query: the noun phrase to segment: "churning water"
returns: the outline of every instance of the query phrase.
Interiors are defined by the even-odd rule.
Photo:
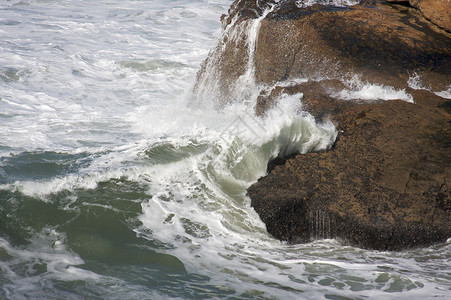
[[[0,299],[205,299],[218,298],[241,299],[290,299],[411,298],[446,297],[451,292],[450,243],[403,252],[377,252],[344,246],[334,240],[323,240],[301,245],[286,245],[269,236],[246,195],[246,188],[265,173],[269,159],[280,154],[313,151],[329,147],[335,141],[336,131],[331,123],[316,124],[312,117],[302,112],[301,95],[286,97],[264,119],[253,116],[254,99],[237,100],[219,109],[214,108],[216,100],[203,96],[201,106],[192,93],[197,71],[220,35],[219,16],[226,12],[232,1],[220,0],[97,0],[13,0],[0,2]],[[373,87],[362,84],[342,92],[341,97],[346,99],[362,90],[367,99],[371,93],[400,93],[381,86]]]

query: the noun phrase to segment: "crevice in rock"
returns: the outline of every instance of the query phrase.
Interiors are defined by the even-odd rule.
[[[404,1],[402,0],[398,0],[400,1],[392,1],[388,2],[389,5],[393,7],[392,5],[397,5],[409,8],[417,9],[415,7],[411,5],[409,1],[404,0]]]
[[[437,106],[439,108],[445,109],[448,113],[451,113],[451,101],[447,101]]]

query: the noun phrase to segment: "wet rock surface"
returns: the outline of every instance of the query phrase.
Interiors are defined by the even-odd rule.
[[[256,113],[262,115],[275,104],[282,94],[303,94],[302,106],[319,120],[330,119],[335,124],[339,133],[333,148],[327,151],[293,156],[272,165],[269,174],[247,189],[252,205],[274,237],[292,243],[303,242],[318,238],[337,238],[356,246],[385,250],[397,250],[444,241],[451,236],[451,125],[450,100],[439,96],[451,86],[451,34],[435,21],[431,22],[419,5],[369,1],[350,7],[343,7],[319,5],[307,6],[301,1],[279,1],[268,15],[261,21],[255,48],[251,50],[240,30],[233,31],[229,28],[242,26],[261,16],[265,8],[273,5],[272,1],[239,1],[234,3],[222,24],[236,35],[225,35],[198,75],[201,80],[208,63],[219,65],[216,88],[224,95],[232,93],[233,84],[245,73],[250,57],[253,58],[255,82],[265,86],[257,102]],[[341,100],[338,95],[356,75],[361,82],[393,87],[406,93],[415,103],[398,100],[386,101],[363,101],[359,99]],[[410,81],[416,76],[421,79],[421,86]]]
[[[295,1],[284,1],[262,21],[259,34],[255,57],[255,76],[258,82],[272,83],[300,77],[312,79],[329,78],[341,78],[349,74],[361,74],[363,80],[368,80],[373,83],[388,84],[397,87],[404,87],[411,73],[422,69],[423,77],[433,89],[444,89],[447,81],[451,75],[450,48],[451,35],[430,23],[415,9],[399,5],[389,5],[378,3],[371,5],[357,5],[350,7],[341,7],[317,5],[299,9]]]

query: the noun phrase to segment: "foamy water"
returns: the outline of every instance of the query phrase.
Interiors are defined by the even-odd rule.
[[[420,90],[426,90],[432,92],[436,95],[446,99],[451,99],[451,85],[449,85],[446,89],[437,91],[432,90],[432,88],[427,86],[422,82],[422,78],[419,74],[415,72],[409,76],[408,82],[407,82],[409,87],[413,89]]]
[[[338,136],[331,122],[317,123],[312,116],[302,111],[302,94],[282,97],[276,106],[262,119],[254,116],[255,97],[261,87],[255,86],[251,70],[245,76],[246,99],[238,98],[219,110],[214,109],[217,99],[206,97],[194,106],[192,92],[197,71],[221,34],[219,20],[232,1],[56,1],[11,1],[0,4],[0,252],[0,298],[15,299],[33,298],[60,299],[110,298],[115,299],[189,299],[193,298],[278,299],[406,298],[447,297],[451,277],[448,266],[450,243],[399,253],[370,251],[345,246],[334,240],[322,240],[300,245],[287,245],[272,238],[250,204],[245,189],[266,173],[267,162],[276,156],[328,149]],[[410,96],[384,86],[369,87],[356,84],[343,94],[370,100],[379,99],[388,93],[395,93],[397,98]],[[252,45],[259,25],[257,20],[246,28]]]
[[[381,100],[385,101],[392,100],[400,100],[405,101],[410,103],[414,103],[413,97],[404,90],[406,89],[398,90],[393,87],[369,82],[363,82],[357,74],[349,80],[344,81],[344,83],[347,87],[347,88],[334,95],[336,98],[344,100],[363,100],[368,101]]]

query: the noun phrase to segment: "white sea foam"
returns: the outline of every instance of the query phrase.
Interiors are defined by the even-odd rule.
[[[447,89],[439,92],[435,92],[436,95],[442,97],[442,98],[451,99],[451,85],[449,85]]]
[[[360,1],[358,0],[305,0],[301,1],[296,1],[297,6],[302,8],[303,7],[307,7],[318,4],[323,5],[328,5],[342,7],[352,6],[360,3]]]
[[[380,84],[368,83],[362,82],[357,74],[351,79],[344,82],[347,87],[333,96],[345,100],[365,100],[367,101],[382,100],[386,101],[391,100],[400,100],[405,101],[410,103],[414,103],[413,97],[404,90],[397,90],[390,86],[385,86]]]
[[[125,139],[131,142],[135,138],[128,133],[129,125],[125,114],[137,106],[144,105],[150,101],[168,103],[175,95],[183,93],[192,81],[193,74],[213,43],[218,30],[218,9],[225,10],[227,6],[220,1],[209,1],[208,5],[198,2],[175,7],[166,3],[142,3],[131,9],[128,4],[113,3],[106,10],[102,3],[87,5],[82,0],[76,5],[65,5],[57,1],[53,4],[47,3],[34,3],[21,11],[14,8],[21,8],[20,2],[4,4],[4,18],[18,21],[13,38],[8,33],[3,40],[8,42],[0,45],[0,62],[2,66],[19,70],[17,82],[2,83],[0,102],[2,114],[11,115],[11,118],[0,118],[0,125],[9,129],[0,131],[0,141],[13,147],[43,149],[61,147],[65,149],[93,144],[119,144]],[[126,61],[145,66],[157,60],[163,63],[153,68],[130,69]],[[23,128],[27,129],[32,123],[34,127],[29,133],[19,131]],[[36,15],[43,16],[38,23],[32,20]],[[27,51],[32,51],[35,56],[29,56]],[[174,31],[172,26],[177,26],[178,30]],[[108,13],[116,18],[108,18]],[[28,19],[30,25],[24,26]],[[178,64],[177,68],[170,64]]]
[[[4,282],[3,288],[8,291],[13,298],[32,293],[37,290],[36,283],[50,280],[55,277],[61,280],[98,280],[102,277],[90,271],[81,269],[77,267],[85,262],[77,255],[67,250],[64,245],[64,235],[51,228],[45,228],[40,232],[36,233],[34,237],[30,240],[30,244],[24,249],[18,249],[12,246],[4,239],[0,237],[0,248],[8,257],[8,263],[4,262],[0,263],[2,273],[6,275],[6,279],[13,281],[9,283]],[[34,276],[27,277],[20,273],[29,273]],[[39,267],[46,271],[40,272]]]
[[[407,83],[410,88],[418,90],[427,90],[434,93],[434,94],[443,98],[450,99],[451,99],[451,85],[448,86],[445,90],[439,91],[433,91],[433,89],[429,87],[424,86],[421,76],[417,73],[416,72],[411,75],[410,76]]]
[[[165,299],[156,292],[143,291],[142,286],[131,285],[119,279],[100,275],[83,268],[84,261],[76,254],[65,247],[65,235],[50,227],[46,227],[35,234],[28,245],[20,248],[12,246],[8,241],[0,237],[0,251],[4,259],[0,260],[0,277],[1,283],[0,296],[9,299],[48,298],[85,299],[73,290],[61,289],[54,289],[54,282],[84,282],[84,286],[91,288],[93,293],[99,293],[113,300],[120,293],[140,298]]]
[[[411,75],[410,75],[408,80],[407,83],[410,88],[418,90],[423,89],[425,89],[429,90],[428,88],[424,87],[422,82],[421,77],[418,73],[415,72]]]

